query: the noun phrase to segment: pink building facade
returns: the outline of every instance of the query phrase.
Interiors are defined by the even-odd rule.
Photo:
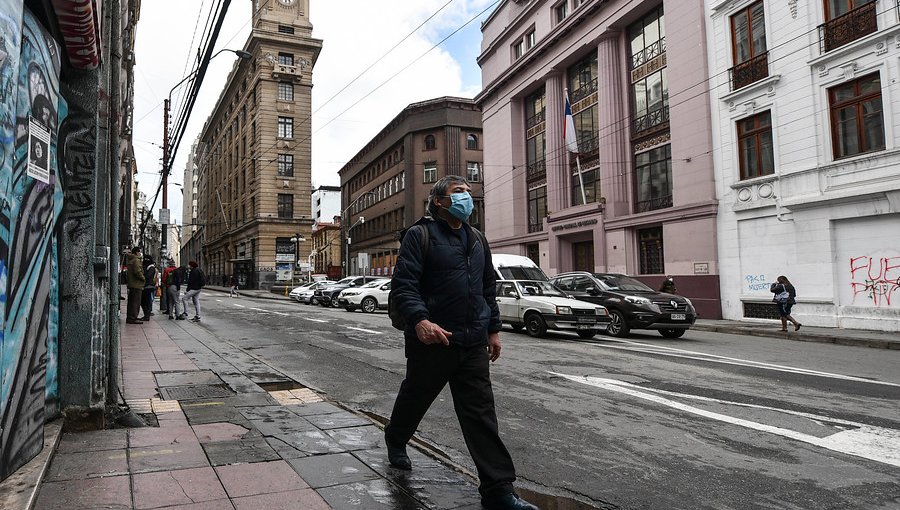
[[[717,207],[713,167],[704,7],[701,0],[671,0],[659,2],[580,0],[547,1],[505,0],[482,25],[483,43],[478,62],[482,69],[483,91],[475,98],[483,113],[486,236],[495,252],[530,256],[550,275],[566,271],[618,272],[633,275],[656,288],[667,274],[675,277],[678,293],[690,297],[703,318],[721,318],[716,238]],[[566,96],[571,105],[578,152],[569,151],[564,139]]]

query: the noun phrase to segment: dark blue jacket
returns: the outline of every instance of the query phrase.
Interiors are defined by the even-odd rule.
[[[423,250],[421,229],[410,228],[403,237],[399,255],[392,281],[392,299],[397,299],[397,309],[406,319],[405,339],[408,347],[419,343],[414,326],[424,318],[453,333],[449,340],[451,345],[466,347],[487,345],[489,333],[500,332],[501,325],[496,297],[496,280],[489,247],[482,242],[482,237],[474,232],[468,224],[462,224],[467,232],[468,246],[463,246],[462,241],[445,220],[424,217],[415,224],[425,225],[429,233],[429,247]]]

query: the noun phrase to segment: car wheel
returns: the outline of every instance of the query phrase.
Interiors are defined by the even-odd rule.
[[[623,313],[618,310],[609,310],[611,321],[608,327],[607,332],[609,335],[622,338],[627,336],[630,330],[625,320]]]
[[[662,336],[666,338],[679,338],[685,334],[686,330],[682,329],[660,329],[659,331]]]
[[[362,300],[361,305],[361,309],[366,313],[373,313],[377,308],[377,302],[375,298],[371,297],[367,297]]]
[[[524,325],[520,323],[513,323],[515,324],[511,324],[512,329],[517,332],[521,332],[524,327]]]
[[[307,303],[305,303],[311,305],[315,305],[319,302],[316,299],[311,297]]]
[[[354,311],[354,307],[350,306],[345,306],[345,310],[349,312],[353,312]]]
[[[588,339],[592,338],[596,335],[597,331],[595,330],[580,330],[576,332],[579,337],[583,339]]]
[[[532,312],[525,317],[525,327],[528,334],[534,337],[542,337],[546,334],[547,328],[546,324],[542,317],[537,313]]]
[[[337,296],[333,296],[330,302],[331,306],[337,308],[339,305]]]

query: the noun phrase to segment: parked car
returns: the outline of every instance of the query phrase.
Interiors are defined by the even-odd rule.
[[[679,338],[696,322],[696,312],[691,301],[683,296],[659,292],[639,281],[623,274],[609,273],[569,272],[554,276],[551,281],[563,291],[576,299],[602,305],[608,309],[612,321],[606,332],[614,337],[626,337],[632,329],[658,330],[663,337],[670,338]]]
[[[317,288],[323,288],[336,282],[333,281],[325,280],[323,281],[316,281],[305,284],[292,290],[289,295],[297,301],[297,302],[307,304],[315,304],[312,300],[314,293]]]
[[[534,280],[502,280],[497,282],[497,301],[502,322],[509,323],[517,331],[524,327],[529,335],[536,337],[543,337],[549,329],[565,331],[574,331],[581,338],[590,338],[600,331],[605,331],[610,322],[610,317],[605,307],[571,299],[549,282]]]
[[[359,309],[367,313],[372,313],[379,309],[387,309],[388,305],[388,296],[391,285],[391,279],[381,279],[368,283],[358,288],[349,288],[341,291],[338,297],[338,306],[342,306],[348,311]]]
[[[338,298],[341,291],[351,287],[359,287],[365,284],[383,278],[375,276],[350,276],[329,285],[321,289],[316,289],[313,296],[316,301],[323,306],[328,307],[338,307]]]
[[[492,261],[498,280],[536,280],[547,281],[549,279],[536,263],[529,258],[524,256],[507,254],[492,254]]]

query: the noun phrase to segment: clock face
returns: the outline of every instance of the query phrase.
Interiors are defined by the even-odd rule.
[[[291,6],[297,1],[295,0],[278,0],[280,3],[286,6]]]

